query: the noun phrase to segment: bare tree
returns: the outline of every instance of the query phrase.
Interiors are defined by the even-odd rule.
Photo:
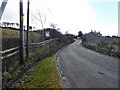
[[[17,27],[21,27],[20,26],[17,22],[16,25]]]
[[[42,33],[43,37],[43,42],[44,40],[44,27],[46,23],[46,15],[39,10],[38,9],[36,13],[32,15],[33,17],[33,22],[39,26],[41,26],[41,27],[43,31]]]
[[[9,27],[10,23],[8,22],[6,22],[7,27]]]
[[[57,25],[58,24],[51,23],[50,26],[54,29],[56,29]]]
[[[11,23],[11,26],[14,27],[14,23]]]
[[[7,26],[6,22],[4,22],[2,23],[4,27],[8,27]]]

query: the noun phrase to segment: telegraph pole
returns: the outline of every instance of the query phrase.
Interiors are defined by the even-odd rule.
[[[25,47],[24,49],[24,35],[23,22],[23,15],[24,17],[23,12],[23,0],[20,0],[20,63],[23,64],[24,64],[25,57],[24,53],[25,55],[24,51]]]
[[[26,54],[26,58],[28,61],[29,53],[29,8],[30,0],[28,0],[28,1],[27,14],[27,41]]]

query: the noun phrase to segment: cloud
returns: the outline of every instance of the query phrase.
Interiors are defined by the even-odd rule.
[[[14,22],[18,22],[19,20],[19,2],[14,1],[16,2],[13,1],[15,0],[8,0],[8,2],[6,6],[5,10],[2,17],[2,21]]]
[[[119,0],[89,0],[89,2],[119,2]]]
[[[98,23],[100,24],[96,24],[93,26],[91,25],[93,29],[94,30],[99,31],[105,36],[106,35],[110,35],[110,36],[114,35],[118,35],[118,24],[116,23],[111,24],[103,23],[105,24]]]
[[[49,27],[49,24],[52,23],[53,23],[57,24],[59,28],[60,28],[63,33],[67,31],[74,34],[77,34],[79,30],[83,31],[85,34],[85,32],[89,32],[91,29],[100,31],[105,34],[110,34],[115,33],[112,30],[112,29],[119,30],[115,27],[117,26],[116,23],[113,25],[109,25],[101,22],[100,24],[98,20],[96,23],[97,18],[99,18],[98,15],[97,11],[94,11],[94,9],[91,5],[90,2],[96,2],[93,0],[30,0],[30,26],[31,25],[37,26],[32,22],[32,17],[31,15],[37,11],[37,9],[40,9],[41,12],[46,14],[47,20],[46,27]],[[17,22],[19,23],[19,0],[8,0],[8,4],[7,5],[4,13],[2,19],[2,21]],[[27,0],[23,0],[24,6],[24,15],[25,13],[24,19],[24,23],[26,26],[27,20]],[[108,33],[108,30],[113,32],[109,33]],[[99,1],[101,0],[97,0]],[[108,0],[104,0],[106,1]],[[109,0],[111,1],[113,0]]]
[[[73,29],[70,31],[74,31],[74,33],[75,33],[79,32],[75,30],[78,29],[75,27],[81,26],[96,18],[96,12],[94,11],[93,10],[91,6],[90,5],[87,0],[58,0],[60,1],[54,0],[47,0],[52,2],[47,2],[46,0],[47,4],[46,2],[47,7],[49,7],[50,8],[53,15],[52,18],[53,22],[57,23],[63,31],[64,33],[66,30]]]
[[[40,9],[41,12],[45,13],[47,17],[47,21],[50,23],[56,23],[63,33],[64,32],[68,30],[71,30],[71,32],[76,33],[78,32],[77,27],[81,27],[83,25],[87,23],[89,23],[89,21],[94,21],[95,17],[96,19],[97,13],[94,11],[93,10],[91,6],[87,0],[35,0],[33,1],[31,0],[31,12],[34,13],[35,13],[37,9]],[[50,25],[45,25],[48,26]]]

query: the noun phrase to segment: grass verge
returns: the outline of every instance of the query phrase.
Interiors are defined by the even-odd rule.
[[[62,88],[60,84],[60,80],[58,76],[57,70],[55,64],[55,56],[50,56],[52,57],[48,57],[43,60],[33,68],[29,71],[28,72],[22,79],[21,82],[16,86],[19,88]]]

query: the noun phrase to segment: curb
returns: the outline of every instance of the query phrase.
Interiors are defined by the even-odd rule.
[[[60,81],[63,88],[70,88],[70,83],[66,77],[65,76],[61,68],[61,65],[59,63],[60,59],[59,61],[60,57],[57,55],[60,53],[60,49],[57,53],[56,51],[55,57],[56,55],[56,59],[55,63],[60,77]]]

